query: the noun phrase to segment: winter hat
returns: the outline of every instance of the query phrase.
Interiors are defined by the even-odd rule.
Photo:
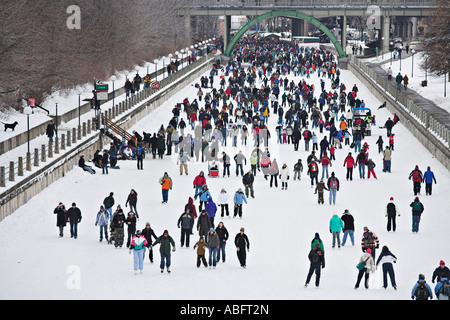
[[[424,280],[425,278],[426,277],[422,274],[419,274],[419,280]]]
[[[110,196],[113,196],[115,194],[112,192],[110,192]]]
[[[442,259],[440,262],[440,265],[445,265],[445,263]]]
[[[72,206],[76,206],[76,203],[74,202],[73,201]]]
[[[104,210],[104,206],[102,204],[100,207],[101,210]]]
[[[370,254],[371,253],[371,249],[367,249],[366,252]]]
[[[390,197],[390,201],[393,201],[395,199],[392,197]]]
[[[315,233],[315,238],[319,238],[319,233]]]
[[[419,197],[415,197],[415,200],[419,200]]]
[[[241,226],[240,231],[244,232],[246,230],[242,227]]]
[[[150,223],[148,222],[146,222],[146,226],[150,226]]]
[[[211,227],[209,231],[212,232],[214,232],[214,228]]]

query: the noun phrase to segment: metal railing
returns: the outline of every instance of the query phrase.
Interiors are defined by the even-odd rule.
[[[351,0],[347,1],[331,0],[194,0],[190,2],[192,8],[208,7],[211,8],[238,7],[263,7],[267,8],[274,7],[289,7],[310,8],[323,7],[340,8],[344,7],[355,8],[365,8],[371,5],[376,5],[385,8],[428,8],[434,6],[434,0],[380,0],[376,1],[364,0]]]
[[[417,103],[406,95],[399,91],[398,91],[396,87],[392,85],[392,81],[389,81],[386,76],[382,76],[354,56],[350,56],[350,62],[352,63],[370,78],[399,104],[403,107],[405,111],[411,115],[422,125],[437,138],[442,140],[448,148],[450,145],[450,130],[447,123],[441,119],[437,118],[420,104]]]

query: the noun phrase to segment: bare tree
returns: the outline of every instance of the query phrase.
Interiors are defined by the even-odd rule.
[[[426,56],[427,58],[421,67],[424,69],[426,68],[429,72],[439,76],[447,74],[450,74],[450,0],[435,0],[436,8],[431,15],[431,23],[425,35],[421,39],[421,48]]]

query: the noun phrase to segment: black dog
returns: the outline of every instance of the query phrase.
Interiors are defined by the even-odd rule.
[[[10,130],[11,128],[13,132],[14,131],[16,126],[17,126],[18,122],[16,120],[14,123],[10,124],[5,123],[1,122],[3,123],[5,127],[4,131],[5,131],[10,128]]]

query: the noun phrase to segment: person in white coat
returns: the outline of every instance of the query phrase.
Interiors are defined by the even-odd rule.
[[[227,217],[229,216],[228,201],[229,201],[227,192],[226,191],[223,187],[222,189],[218,196],[217,200],[217,204],[220,206],[221,210],[221,217],[225,217],[224,216],[225,213]]]
[[[282,184],[282,190],[287,190],[288,186],[289,175],[289,171],[286,163],[284,163],[280,171],[280,173],[279,177]]]
[[[363,276],[364,276],[364,284],[366,289],[370,288],[369,287],[369,278],[370,272],[374,272],[375,270],[375,265],[374,260],[371,254],[371,249],[367,249],[366,251],[361,257],[359,261],[360,263],[363,262],[365,263],[364,267],[360,269],[358,274],[357,281],[355,287],[355,289],[359,288],[359,285],[361,281]]]

